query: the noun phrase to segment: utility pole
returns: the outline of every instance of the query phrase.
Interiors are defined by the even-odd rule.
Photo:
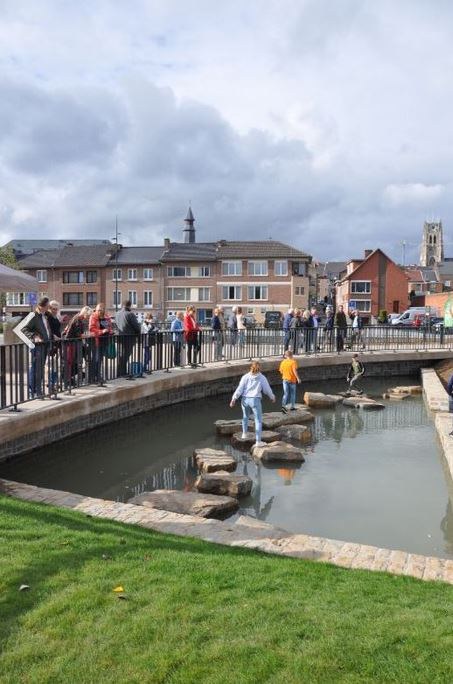
[[[406,240],[402,240],[401,244],[402,250],[402,264],[404,267],[405,263],[405,254]]]
[[[112,239],[115,243],[115,312],[118,313],[118,236],[122,234],[118,232],[118,217],[116,214],[115,223],[115,235]]]

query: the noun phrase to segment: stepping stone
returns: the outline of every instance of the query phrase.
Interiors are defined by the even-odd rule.
[[[361,408],[364,410],[381,410],[385,408],[385,405],[372,399],[366,397],[354,398],[351,397],[343,400],[343,405],[354,408]]]
[[[389,391],[383,394],[383,399],[387,399],[399,401],[403,400],[411,396],[411,394],[407,393],[396,393],[392,391]]]
[[[242,420],[238,419],[232,420],[219,420],[215,421],[215,425],[217,433],[221,435],[231,435],[238,431],[242,431]],[[251,420],[249,420],[249,428],[254,428],[254,422]]]
[[[344,399],[341,395],[333,395],[321,393],[313,392],[305,392],[304,396],[304,400],[305,404],[311,408],[333,408]]]
[[[422,386],[418,385],[413,386],[398,386],[391,388],[387,390],[388,393],[399,394],[406,394],[415,395],[422,394]]]
[[[239,507],[237,499],[229,496],[218,496],[210,494],[206,494],[173,490],[157,490],[152,492],[146,492],[131,499],[128,503],[182,514],[193,515],[205,518],[215,518],[222,519],[234,513]]]
[[[213,473],[203,473],[197,479],[194,485],[195,489],[199,492],[220,495],[225,495],[237,498],[249,495],[251,491],[253,482],[251,478],[245,475],[232,474],[225,471],[220,471]]]
[[[279,412],[274,412],[264,413],[262,418],[263,426],[266,430],[273,430],[283,425],[294,424],[298,424],[314,421],[314,415],[304,407],[300,407],[296,406],[296,411],[290,411],[286,414]]]
[[[252,455],[264,463],[277,462],[293,462],[300,463],[305,461],[304,455],[302,449],[296,447],[283,441],[277,441],[263,447],[254,446],[251,450]]]
[[[280,439],[298,441],[304,444],[311,443],[312,439],[312,432],[309,426],[303,425],[292,424],[288,425],[282,426],[276,429]]]
[[[231,440],[233,446],[241,448],[242,447],[249,448],[254,444],[256,440],[256,436],[254,432],[246,432],[246,438],[242,439],[242,432],[237,432],[232,435]],[[276,441],[280,439],[278,432],[267,430],[262,430],[261,440],[266,443]]]
[[[210,448],[202,448],[194,450],[194,459],[197,466],[201,472],[230,471],[236,471],[237,463],[234,457],[224,451]]]

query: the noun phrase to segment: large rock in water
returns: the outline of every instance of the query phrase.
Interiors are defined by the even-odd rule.
[[[194,460],[199,470],[203,472],[228,471],[233,471],[237,468],[237,463],[233,456],[224,451],[210,448],[201,448],[194,451]]]
[[[341,395],[332,395],[316,392],[305,392],[304,396],[304,400],[305,404],[311,408],[331,408],[335,407],[338,403],[342,402],[343,398]]]
[[[157,490],[153,492],[146,492],[131,499],[128,503],[184,514],[199,516],[205,518],[215,518],[222,519],[234,513],[239,507],[237,499],[229,496],[220,496],[174,490]]]
[[[228,495],[236,498],[249,495],[251,491],[253,482],[251,478],[245,475],[232,474],[225,471],[219,471],[215,473],[205,473],[200,475],[196,481],[194,487],[200,492],[221,495]]]
[[[295,411],[290,411],[286,414],[279,412],[274,412],[264,413],[262,417],[263,427],[267,430],[273,430],[283,425],[296,424],[314,421],[314,415],[304,407],[297,406]]]
[[[215,421],[215,425],[217,433],[223,435],[231,435],[238,431],[242,431],[242,420],[238,419],[232,420],[219,420]],[[254,427],[254,421],[249,420],[249,429]]]
[[[305,461],[302,449],[296,447],[285,442],[281,441],[282,442],[274,442],[268,445],[261,447],[256,446],[252,447],[251,452],[254,457],[266,463],[273,462],[287,462],[300,463]]]
[[[343,400],[343,404],[346,406],[356,408],[360,408],[364,410],[381,410],[385,408],[385,405],[374,400],[366,397],[351,397]]]
[[[280,440],[291,440],[300,442],[304,444],[311,443],[312,439],[312,432],[309,426],[303,425],[291,424],[287,425],[281,426],[276,430],[279,435]]]
[[[415,395],[422,394],[422,386],[418,385],[412,386],[398,386],[391,388],[387,390],[388,393],[399,394],[406,394]]]
[[[231,440],[233,446],[241,448],[250,448],[254,444],[256,440],[256,436],[254,432],[247,432],[245,438],[242,438],[242,432],[238,432],[233,434]],[[262,430],[261,441],[266,442],[266,443],[276,441],[280,439],[278,432],[267,430]]]

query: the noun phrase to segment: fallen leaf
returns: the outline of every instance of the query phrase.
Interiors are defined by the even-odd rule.
[[[21,586],[20,584],[19,591],[25,591],[30,589],[30,586],[25,584],[22,584]]]
[[[124,592],[124,588],[122,586],[118,586],[112,590],[117,593],[122,593]]]

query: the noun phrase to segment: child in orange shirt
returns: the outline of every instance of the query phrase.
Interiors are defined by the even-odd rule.
[[[292,350],[286,350],[284,355],[284,359],[280,364],[279,371],[282,376],[283,386],[282,413],[288,413],[286,406],[289,402],[291,405],[291,411],[296,410],[295,406],[296,400],[296,385],[301,383],[298,373],[297,364],[293,356]]]

